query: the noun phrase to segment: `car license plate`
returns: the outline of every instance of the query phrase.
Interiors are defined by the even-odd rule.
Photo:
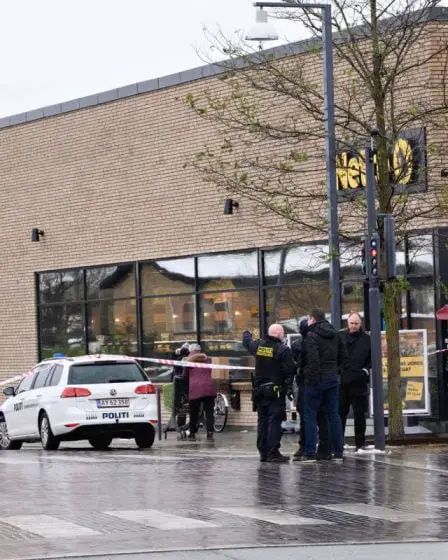
[[[108,408],[129,407],[129,398],[113,398],[109,399],[97,399],[97,408]]]

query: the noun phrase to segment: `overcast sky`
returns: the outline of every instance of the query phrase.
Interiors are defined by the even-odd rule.
[[[209,45],[203,33],[203,26],[215,31],[220,27],[228,37],[239,30],[246,30],[254,23],[255,13],[250,0],[0,0],[0,19],[1,23],[0,44],[1,59],[0,88],[0,117],[14,114],[121,86],[177,72],[204,64],[197,54],[197,49],[206,54]],[[276,25],[283,40],[276,44],[297,40],[305,36],[303,29],[290,22],[280,22]]]

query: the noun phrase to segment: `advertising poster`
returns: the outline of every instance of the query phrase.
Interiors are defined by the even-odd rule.
[[[430,415],[430,408],[428,378],[427,333],[426,329],[419,330],[400,330],[401,379],[400,389],[404,415]],[[386,332],[381,332],[382,352],[382,364],[384,395],[384,408],[386,416],[388,411],[387,349],[386,336]]]

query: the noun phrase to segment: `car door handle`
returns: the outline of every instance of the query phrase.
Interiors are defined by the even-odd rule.
[[[38,398],[43,397],[41,396],[43,395],[39,394],[35,396]]]

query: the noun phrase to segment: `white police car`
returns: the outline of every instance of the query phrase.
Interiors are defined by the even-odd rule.
[[[0,449],[20,449],[23,442],[41,441],[43,448],[47,450],[57,450],[61,441],[88,440],[94,449],[106,449],[114,438],[135,438],[138,448],[150,448],[154,442],[157,419],[157,405],[154,385],[148,379],[140,365],[133,358],[103,354],[68,358],[55,358],[42,361],[15,387],[6,387],[3,392],[8,398],[0,407]]]

